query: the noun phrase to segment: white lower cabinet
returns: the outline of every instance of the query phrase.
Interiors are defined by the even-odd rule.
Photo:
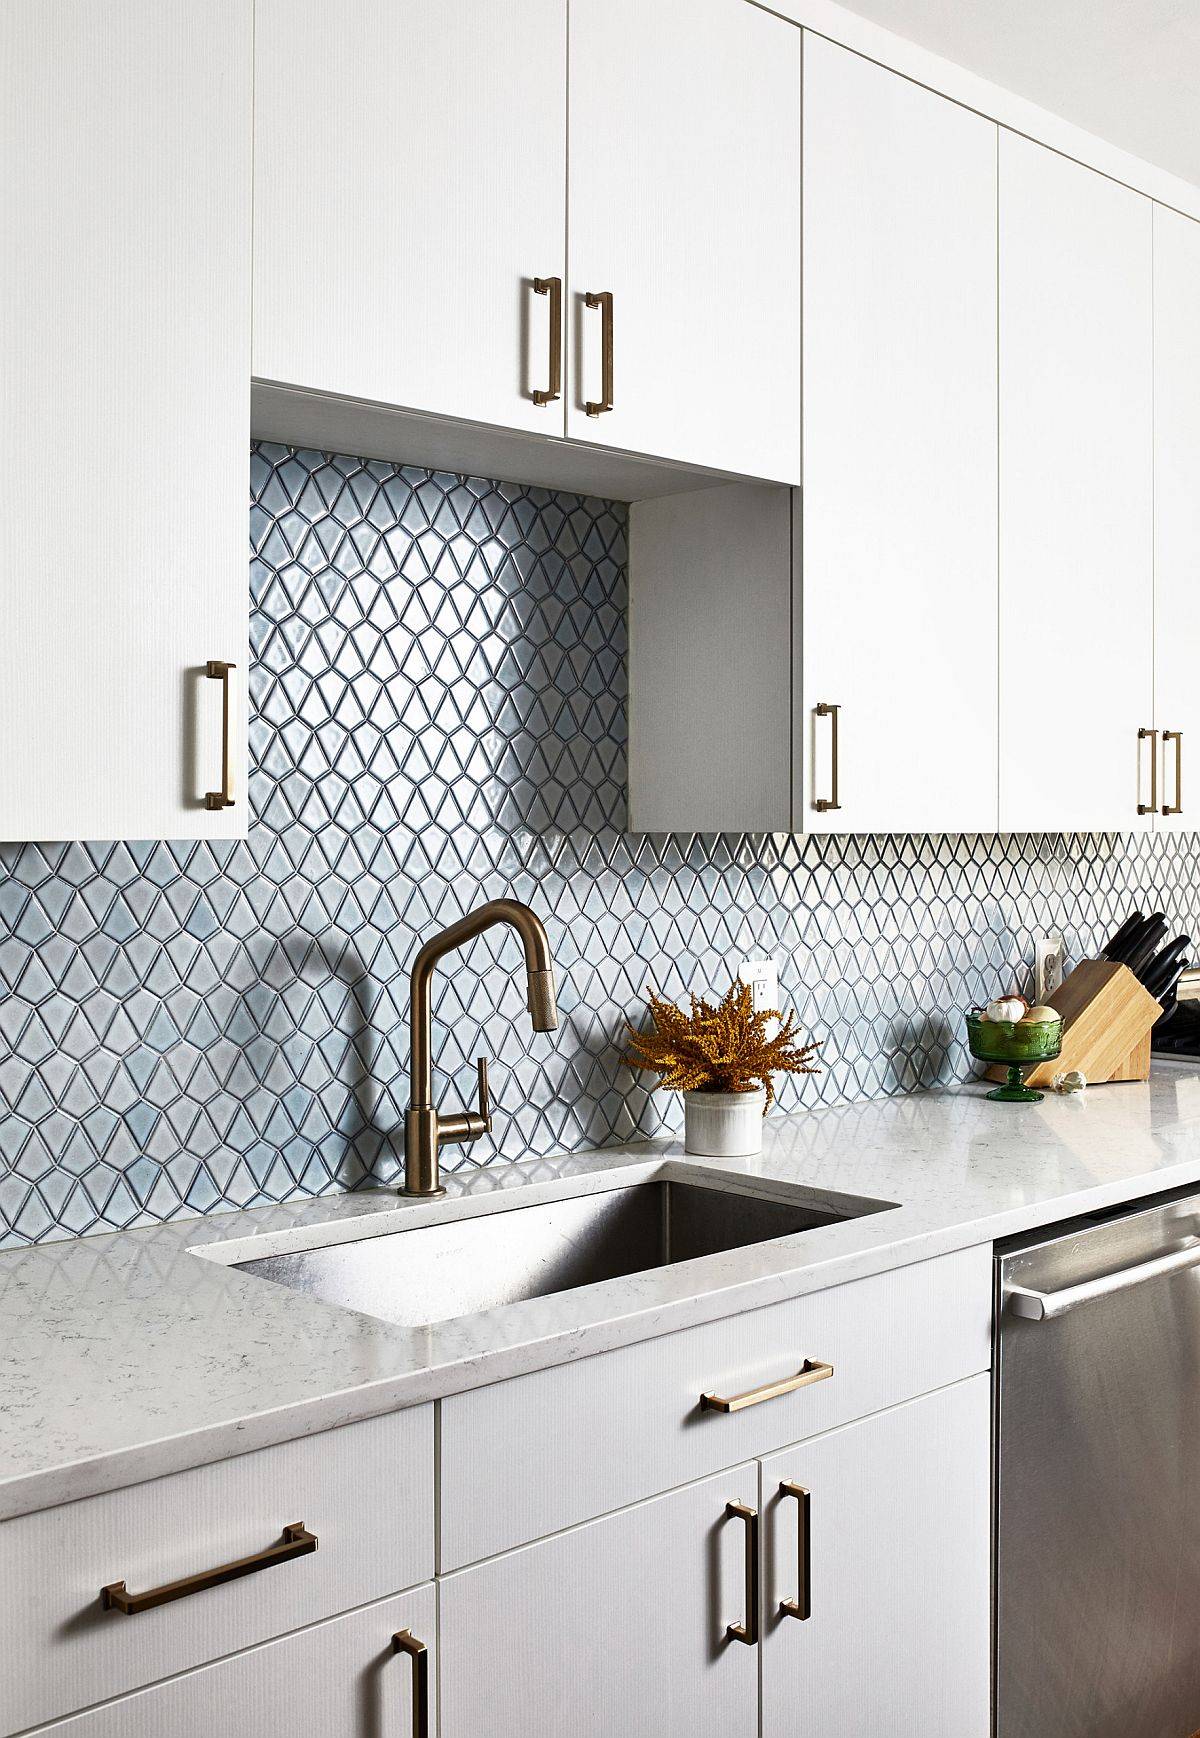
[[[214,1734],[251,1738],[431,1738],[437,1730],[432,1650],[437,1599],[430,1584],[396,1598],[385,1600],[39,1729],[66,1738],[213,1738]]]
[[[411,1408],[0,1523],[0,1586],[24,1590],[8,1615],[0,1658],[0,1738],[49,1722],[386,1597],[433,1578],[434,1441],[432,1407]],[[244,1572],[230,1579],[229,1564],[242,1564]]]
[[[789,1738],[800,1732],[819,1738],[890,1738],[899,1733],[928,1738],[985,1738],[990,1729],[990,1380],[982,1375],[799,1445],[761,1462],[764,1529],[763,1738]]]
[[[747,1606],[747,1564],[752,1567],[755,1520],[729,1512],[730,1503],[757,1510],[757,1467],[751,1463],[448,1577],[441,1584],[441,1738],[714,1738],[756,1738],[758,1731],[758,1649],[729,1637],[728,1626],[753,1622]]]
[[[990,1387],[981,1301],[991,1259],[981,1247],[480,1390],[444,1399],[437,1432],[431,1406],[412,1408],[0,1524],[0,1584],[21,1590],[0,1656],[0,1738],[52,1732],[93,1738],[562,1738],[987,1738],[990,1696]],[[537,1500],[555,1479],[578,1486],[580,1505]],[[799,1359],[804,1381],[779,1383]],[[487,1511],[516,1509],[497,1529]]]
[[[447,1577],[441,1583],[442,1738],[517,1738],[570,1732],[572,1738],[791,1738],[799,1732],[819,1738],[986,1738],[990,1717],[990,1381],[982,1374],[692,1485]],[[731,1624],[749,1631],[749,1642],[730,1634]]]

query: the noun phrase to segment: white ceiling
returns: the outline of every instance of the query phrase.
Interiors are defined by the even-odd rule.
[[[847,0],[849,9],[1070,120],[1158,166],[1200,185],[1200,0]]]

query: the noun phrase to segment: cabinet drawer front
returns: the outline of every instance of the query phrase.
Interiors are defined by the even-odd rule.
[[[392,1636],[403,1629],[427,1647],[431,1667],[434,1641],[435,1595],[427,1586],[208,1666],[38,1730],[66,1738],[215,1738],[221,1735],[261,1738],[332,1738],[336,1735],[370,1734],[370,1738],[412,1738],[415,1673],[408,1656],[393,1649]],[[429,1734],[436,1732],[435,1672],[429,1668]]]
[[[991,1251],[982,1246],[450,1398],[441,1404],[441,1569],[448,1570],[507,1549],[989,1368],[990,1363]],[[797,1374],[807,1360],[832,1364],[835,1374],[728,1413],[701,1409],[702,1394],[733,1397]]]
[[[433,1452],[431,1406],[388,1415],[0,1524],[0,1584],[9,1590],[4,1647],[0,1651],[0,1732],[10,1734],[411,1586],[432,1576]],[[318,1549],[133,1614],[101,1607],[100,1589],[121,1581],[133,1597],[279,1546],[285,1527],[299,1522],[317,1537]]]

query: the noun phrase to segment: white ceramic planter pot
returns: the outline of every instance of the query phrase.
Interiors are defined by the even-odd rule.
[[[698,1156],[737,1157],[754,1155],[761,1151],[765,1089],[749,1092],[717,1092],[692,1091],[683,1093],[685,1112],[685,1151]]]

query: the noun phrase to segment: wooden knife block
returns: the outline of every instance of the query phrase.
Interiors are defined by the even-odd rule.
[[[1064,1018],[1061,1056],[1034,1068],[1025,1080],[1032,1087],[1047,1087],[1056,1074],[1079,1069],[1090,1083],[1143,1080],[1149,1077],[1152,1029],[1163,1010],[1125,964],[1091,959],[1081,962],[1047,1000]],[[988,1078],[1000,1081],[1007,1079],[1007,1067],[998,1064],[988,1070]]]

